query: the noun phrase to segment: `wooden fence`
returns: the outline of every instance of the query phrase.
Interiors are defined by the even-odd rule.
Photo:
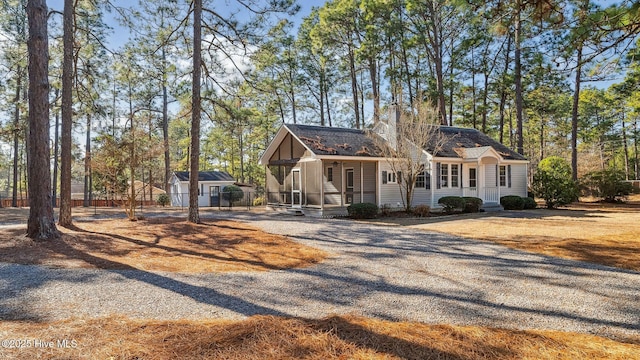
[[[90,202],[90,207],[120,207],[126,204],[126,200],[117,200],[95,199]],[[157,205],[157,202],[153,200],[148,200],[144,201],[136,200],[136,206],[152,206]],[[2,198],[0,201],[0,207],[12,207],[12,198]],[[80,199],[71,199],[72,207],[84,207],[84,200]],[[22,199],[17,199],[17,207],[29,207],[29,200],[24,198]],[[56,202],[56,206],[59,206],[60,202],[59,197]]]

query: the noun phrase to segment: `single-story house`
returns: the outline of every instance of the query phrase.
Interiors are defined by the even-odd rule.
[[[266,199],[268,208],[285,208],[313,216],[328,216],[345,215],[349,204],[366,202],[394,208],[403,206],[402,191],[398,183],[400,176],[392,170],[391,159],[385,157],[370,132],[352,129],[293,124],[283,124],[259,160],[266,168]],[[471,196],[481,198],[486,206],[499,206],[500,196],[510,195],[527,196],[527,159],[479,131],[467,128],[440,126],[439,131],[445,139],[437,152],[431,154],[428,149],[422,149],[425,171],[417,178],[412,205],[424,204],[439,209],[438,200],[445,196]],[[397,119],[390,118],[383,125],[395,129]]]
[[[198,206],[204,207],[215,206],[225,206],[225,201],[221,198],[221,193],[225,186],[232,185],[235,183],[235,179],[229,174],[223,171],[200,171],[198,174],[198,181],[199,185],[198,192]],[[173,173],[170,183],[171,185],[171,205],[176,206],[189,207],[189,172],[185,171],[177,171]]]

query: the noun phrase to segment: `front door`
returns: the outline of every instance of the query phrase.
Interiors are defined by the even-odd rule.
[[[469,167],[468,169],[468,173],[466,187],[465,196],[476,197],[478,197],[478,188],[477,190],[478,183],[478,179],[477,168],[475,167]]]
[[[212,207],[216,206],[220,206],[220,187],[218,186],[210,186],[210,206]]]
[[[301,207],[301,174],[300,169],[292,169],[292,195],[291,193],[292,199],[292,207]]]
[[[354,170],[352,169],[346,169],[345,172],[345,203],[347,204],[351,204],[353,203],[354,191]]]

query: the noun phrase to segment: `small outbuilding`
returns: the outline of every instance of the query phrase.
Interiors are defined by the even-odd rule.
[[[235,179],[229,174],[223,171],[201,171],[198,175],[198,181],[199,185],[198,192],[198,206],[203,207],[211,207],[224,206],[221,194],[224,187],[235,183]],[[171,205],[185,207],[189,206],[189,183],[190,173],[186,171],[178,171],[173,173],[171,180]]]

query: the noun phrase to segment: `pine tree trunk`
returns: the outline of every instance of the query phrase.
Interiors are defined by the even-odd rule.
[[[626,131],[626,126],[624,116],[624,112],[622,115],[622,129],[623,145],[624,149],[625,171],[625,180],[629,180],[629,157],[627,140]]]
[[[15,104],[14,123],[14,127],[13,131],[14,135],[14,147],[13,170],[13,182],[12,203],[12,207],[18,207],[17,198],[18,200],[18,177],[19,153],[20,155],[19,146],[19,138],[20,126],[19,122],[20,116],[20,105],[19,105],[22,83],[22,71],[20,66],[18,66],[16,84],[16,92],[14,100]]]
[[[50,155],[49,136],[49,114],[48,45],[47,22],[48,11],[45,0],[29,0],[27,4],[27,12],[29,27],[28,51],[29,57],[28,71],[29,75],[29,136],[30,140],[29,153],[29,179],[30,209],[27,227],[27,236],[35,240],[42,241],[50,240],[60,237],[60,233],[56,228],[51,200]]]
[[[572,109],[572,119],[571,123],[572,127],[571,138],[571,156],[572,178],[575,182],[578,178],[577,142],[578,130],[578,122],[580,89],[581,81],[582,59],[582,46],[580,45],[577,49],[577,53],[576,58],[577,64],[575,80],[575,85]]]
[[[56,110],[55,118],[54,137],[54,159],[52,189],[52,205],[54,208],[58,206],[56,201],[57,199],[58,169],[59,164],[58,160],[59,136],[59,122],[60,118],[59,114],[59,110]],[[55,95],[56,103],[59,95],[59,89],[55,89]]]
[[[515,62],[514,76],[515,84],[515,90],[516,122],[516,131],[517,153],[524,155],[523,143],[524,145],[523,136],[523,102],[521,53],[522,42],[521,37],[522,26],[521,19],[521,10],[522,4],[520,0],[516,1],[516,7],[515,36],[514,43],[515,41],[515,54],[514,58]]]
[[[192,223],[200,223],[198,201],[198,197],[199,183],[198,185],[199,171],[200,137],[201,101],[200,89],[201,81],[201,40],[202,36],[201,31],[202,5],[202,0],[194,0],[194,9],[193,16],[194,22],[193,27],[194,45],[193,55],[192,108],[191,141],[190,162],[189,197],[189,208],[188,221]]]
[[[86,120],[86,135],[85,152],[84,175],[84,188],[83,207],[90,207],[90,184],[91,154],[90,136],[91,124],[91,115],[87,113]]]
[[[355,116],[355,125],[356,129],[360,129],[360,110],[358,94],[357,75],[355,65],[355,55],[353,50],[350,47],[348,57],[349,55],[349,65],[351,81],[351,86],[353,103]]]
[[[637,142],[638,136],[637,119],[635,122],[634,120],[634,160],[635,174],[635,178],[636,180],[640,180],[640,167],[638,155],[638,146]]]
[[[60,204],[58,225],[65,227],[72,227],[71,204],[71,167],[72,157],[71,153],[72,143],[72,118],[73,114],[72,103],[73,79],[73,47],[74,37],[73,0],[64,0],[63,28],[63,62],[62,85],[61,126],[61,149],[60,190]]]

